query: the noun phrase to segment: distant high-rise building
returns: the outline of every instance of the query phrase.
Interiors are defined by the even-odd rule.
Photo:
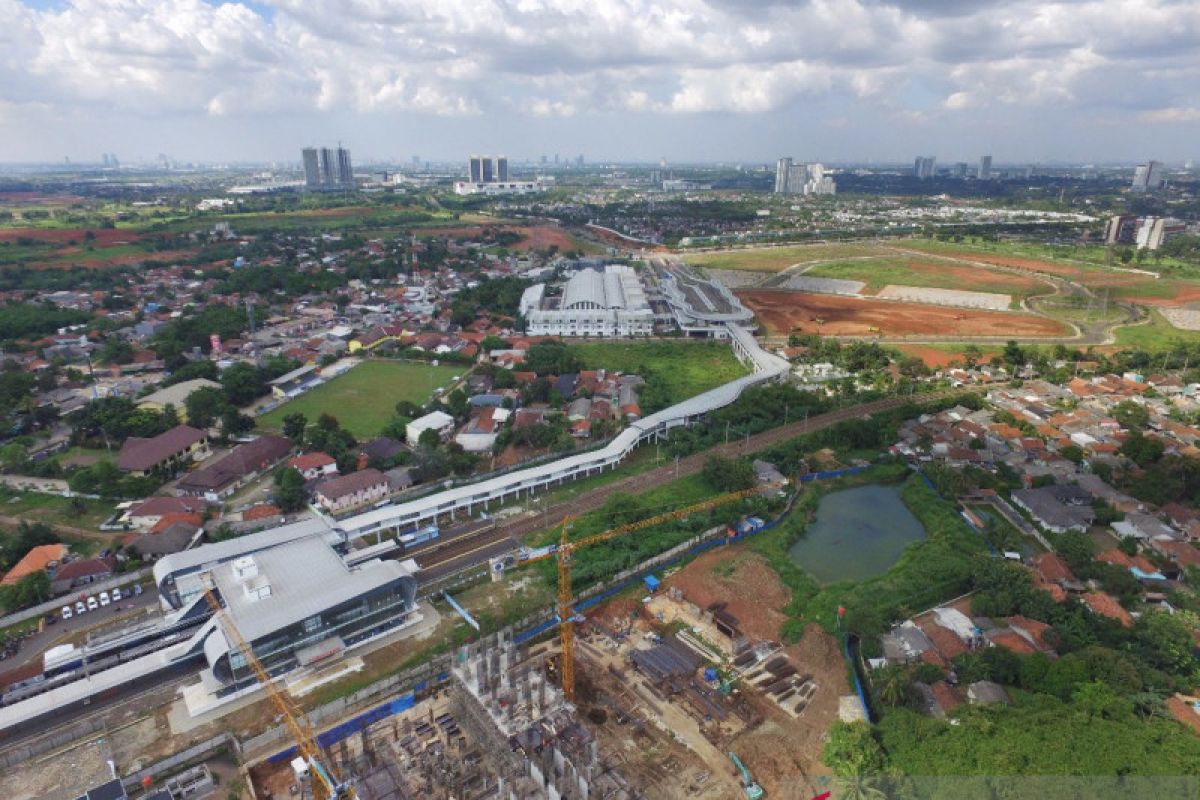
[[[777,164],[774,191],[779,194],[830,195],[836,193],[836,185],[831,177],[825,176],[823,164],[817,163],[795,163],[791,157],[778,158]]]
[[[1137,220],[1137,231],[1135,237],[1135,242],[1137,249],[1157,250],[1169,239],[1186,233],[1187,229],[1186,223],[1178,219],[1157,217],[1144,217]]]
[[[330,148],[320,148],[318,152],[319,160],[320,184],[322,188],[328,188],[336,185],[337,167],[336,153]]]
[[[484,157],[482,160],[482,183],[491,183],[496,180],[494,168],[495,161],[490,157]]]
[[[788,193],[789,178],[793,159],[785,157],[778,159],[777,164],[774,188],[774,192],[781,194]]]
[[[321,177],[317,150],[313,147],[307,147],[302,149],[302,157],[305,179],[305,187],[311,190],[320,188],[321,184]]]
[[[935,176],[936,172],[936,157],[933,156],[923,157],[918,156],[914,162],[914,175],[920,179],[927,179]]]
[[[344,148],[339,145],[336,152],[337,158],[337,182],[339,186],[346,187],[354,187],[354,177],[350,154],[349,150]]]
[[[1162,173],[1163,165],[1159,162],[1151,160],[1136,167],[1131,187],[1131,191],[1140,192],[1153,191],[1162,187],[1164,181]]]
[[[992,155],[985,155],[980,157],[977,175],[978,180],[989,180],[991,176]]]
[[[968,173],[969,165],[965,162],[956,162],[952,170],[953,176],[957,178],[965,178]]]
[[[509,181],[508,164],[508,160],[506,156],[497,156],[494,160],[494,174],[496,180],[503,183]]]
[[[483,157],[478,155],[471,155],[469,158],[469,182],[474,183],[483,183]]]
[[[545,153],[540,156],[540,163],[543,167],[544,166],[548,163],[548,157]]]
[[[584,157],[581,153],[579,156],[578,154],[575,161],[577,168],[582,168],[585,162]]]
[[[355,184],[350,151],[340,146],[336,149],[308,147],[302,148],[302,161],[306,189],[315,191],[339,188],[353,188]]]

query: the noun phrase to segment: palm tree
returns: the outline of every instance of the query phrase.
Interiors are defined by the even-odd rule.
[[[837,783],[840,790],[838,794],[839,800],[886,800],[886,794],[874,784],[875,779],[860,775],[850,777],[838,778]]]
[[[897,665],[890,665],[881,669],[876,672],[872,681],[876,695],[880,702],[891,707],[896,707],[904,704],[907,700],[909,683],[908,674],[903,668]]]

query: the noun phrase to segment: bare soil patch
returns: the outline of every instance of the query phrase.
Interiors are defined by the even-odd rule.
[[[738,619],[742,631],[752,639],[776,641],[779,637],[779,628],[787,618],[781,609],[790,601],[790,593],[762,556],[743,549],[716,548],[703,554],[666,580],[667,584],[681,590],[688,601],[704,609],[716,603],[724,603],[726,611]]]
[[[137,242],[143,238],[139,233],[125,229],[99,228],[69,228],[53,229],[31,228],[12,228],[8,229],[0,229],[0,241],[14,241],[21,238],[27,238],[38,242],[67,244],[73,241],[81,245],[85,243],[85,234],[89,231],[94,234],[95,238],[86,242],[96,247],[106,247]]]
[[[1059,322],[1027,313],[989,311],[949,307],[783,291],[744,290],[735,292],[773,335],[785,335],[798,328],[805,332],[833,335],[897,337],[919,335],[946,337],[963,336],[1046,336],[1067,335],[1070,331]]]

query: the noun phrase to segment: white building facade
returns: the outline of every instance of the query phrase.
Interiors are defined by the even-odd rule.
[[[584,269],[574,274],[565,285],[563,294],[556,307],[546,308],[552,301],[542,301],[539,308],[531,309],[526,313],[527,333],[531,335],[623,337],[651,335],[653,329],[654,315],[635,270],[625,265],[607,265],[602,272],[594,269]]]

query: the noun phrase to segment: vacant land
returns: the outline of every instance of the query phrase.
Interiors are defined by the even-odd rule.
[[[876,294],[886,286],[895,285],[962,290],[1012,295],[1017,298],[1051,292],[1053,287],[1035,277],[948,262],[899,256],[872,259],[836,261],[816,265],[803,273],[807,276],[863,281],[866,285],[866,293]]]
[[[464,374],[467,366],[440,366],[375,360],[364,363],[258,418],[260,427],[279,430],[286,415],[301,412],[312,422],[323,413],[331,414],[358,439],[363,440],[376,436],[394,415],[394,406],[400,399],[423,405],[437,388],[447,386],[453,376]]]
[[[961,345],[914,345],[900,344],[895,348],[905,355],[921,358],[927,366],[934,369],[945,368],[952,363],[965,364],[965,355]],[[1003,349],[998,346],[991,346],[986,345],[978,347],[980,354],[977,359],[981,363],[989,362],[992,357],[1000,354]]]
[[[908,336],[953,337],[960,336],[1031,337],[1071,335],[1070,329],[1058,322],[1030,314],[953,308],[949,307],[781,291],[743,290],[736,293],[772,335],[785,335],[798,328],[804,332],[831,335],[902,337]]]
[[[1180,344],[1200,344],[1200,332],[1177,329],[1156,310],[1150,310],[1150,321],[1142,324],[1119,327],[1114,332],[1117,345],[1149,351],[1159,351],[1168,349]]]
[[[799,263],[827,260],[881,255],[882,251],[878,244],[836,243],[736,250],[728,250],[700,253],[689,253],[683,258],[687,263],[720,269],[736,269],[769,272],[778,272]]]
[[[70,498],[33,492],[18,492],[0,486],[0,516],[16,517],[30,521],[84,528],[96,528],[114,514],[114,502],[81,498]]]
[[[647,342],[601,342],[572,345],[587,368],[636,373],[646,378],[655,377],[666,387],[672,404],[691,397],[745,375],[747,371],[737,359],[728,345],[704,342],[670,341]]]

